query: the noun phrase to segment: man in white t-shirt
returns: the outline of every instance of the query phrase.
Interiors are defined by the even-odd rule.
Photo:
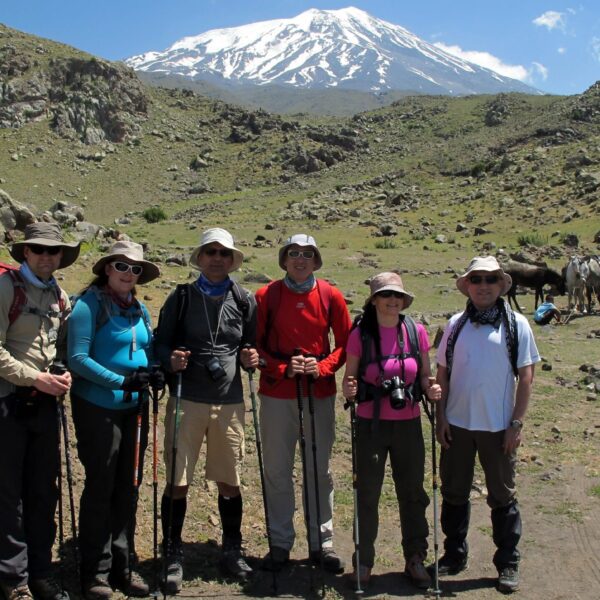
[[[437,353],[438,381],[442,387],[442,398],[437,407],[437,437],[442,447],[440,467],[443,499],[441,517],[445,553],[438,563],[439,573],[443,575],[457,574],[466,568],[468,555],[467,536],[470,512],[469,499],[476,454],[485,474],[496,551],[493,560],[498,572],[498,589],[503,592],[513,592],[519,588],[519,552],[517,547],[521,534],[521,519],[516,496],[515,474],[516,450],[521,443],[523,423],[531,392],[535,364],[540,358],[528,320],[520,314],[514,313],[501,297],[510,289],[512,281],[494,257],[475,257],[463,275],[456,280],[457,288],[468,297],[466,309],[450,319]]]

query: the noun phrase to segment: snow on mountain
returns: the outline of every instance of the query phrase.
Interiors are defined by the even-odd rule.
[[[448,94],[494,93],[510,91],[537,92],[529,86],[453,56],[422,40],[402,27],[376,18],[357,8],[350,7],[338,10],[308,10],[293,18],[267,21],[231,28],[213,30],[179,40],[164,51],[153,51],[129,58],[125,62],[136,70],[182,76],[195,80],[222,81],[261,85],[269,84],[316,89],[333,87],[366,91],[403,90],[423,93]]]

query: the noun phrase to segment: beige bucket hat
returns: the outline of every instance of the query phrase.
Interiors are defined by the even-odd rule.
[[[58,246],[62,247],[63,251],[62,257],[58,268],[62,269],[72,265],[79,256],[80,248],[80,242],[67,243],[64,240],[61,228],[57,223],[36,222],[27,225],[24,231],[25,239],[14,243],[9,251],[11,255],[18,263],[23,263],[25,259],[24,252],[25,247],[29,245],[36,245],[48,247],[54,247]]]
[[[95,275],[101,275],[104,271],[105,265],[110,262],[118,261],[120,259],[126,262],[139,265],[143,267],[143,271],[138,279],[138,284],[145,284],[159,277],[160,275],[160,270],[158,266],[150,261],[144,260],[143,253],[143,248],[140,244],[130,241],[116,241],[109,251],[109,253],[98,260],[93,267],[92,270]]]
[[[232,272],[238,269],[241,265],[243,261],[244,255],[239,249],[235,247],[233,237],[227,230],[220,228],[210,228],[202,233],[199,246],[194,249],[190,257],[190,266],[200,271],[198,263],[198,257],[203,247],[211,243],[218,243],[225,248],[233,251],[233,262],[228,272]]]
[[[468,296],[468,276],[475,271],[481,271],[493,273],[496,273],[503,278],[504,282],[503,287],[501,291],[501,295],[506,294],[510,289],[512,285],[512,280],[511,276],[505,273],[495,257],[492,256],[482,257],[477,256],[472,259],[465,273],[456,280],[456,287],[466,296]]]
[[[315,264],[314,271],[318,270],[322,267],[323,261],[315,239],[314,237],[306,234],[296,234],[288,237],[279,251],[279,266],[286,271],[284,263],[285,255],[289,247],[293,245],[297,245],[301,247],[309,247],[313,249],[315,253]]]
[[[369,304],[377,293],[388,290],[398,292],[405,295],[405,304],[404,309],[408,308],[412,303],[415,295],[407,291],[404,287],[402,279],[400,275],[394,272],[383,272],[373,277],[369,282],[371,294],[365,302],[365,306]]]

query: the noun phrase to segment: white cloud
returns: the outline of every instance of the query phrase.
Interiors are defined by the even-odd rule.
[[[565,26],[565,13],[554,11],[547,11],[541,15],[533,20],[533,24],[546,27],[550,31],[556,29],[563,30],[564,32]]]
[[[600,62],[600,37],[593,37],[591,40],[590,45],[591,53],[593,57],[596,61]]]
[[[519,65],[511,65],[503,63],[500,59],[487,52],[481,51],[474,51],[464,50],[455,44],[450,46],[440,42],[433,44],[444,51],[467,61],[491,70],[501,75],[522,81],[527,81],[529,77],[529,72],[526,67]]]
[[[503,76],[512,78],[521,81],[530,85],[535,85],[536,82],[547,80],[549,69],[542,64],[537,62],[533,62],[530,68],[522,65],[513,65],[507,64],[497,57],[487,52],[481,51],[472,51],[464,50],[456,45],[447,45],[440,42],[433,44],[438,48],[452,55],[477,65],[491,70]],[[595,44],[593,51],[600,61],[600,38],[595,38]]]
[[[537,62],[532,62],[532,68],[530,71],[530,77],[535,78],[535,75],[539,76],[543,82],[547,80],[549,71],[547,67]]]
[[[561,55],[566,53],[567,51],[568,50],[564,47],[559,47],[557,50],[558,53],[561,54]]]

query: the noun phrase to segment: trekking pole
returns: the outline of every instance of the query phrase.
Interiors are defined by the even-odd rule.
[[[137,503],[139,492],[139,487],[141,478],[140,467],[141,439],[144,399],[144,390],[138,391],[138,402],[136,420],[136,431],[134,452],[133,484],[129,536],[129,569],[128,573],[129,579],[129,585],[131,589],[133,567],[135,560],[135,533],[136,519]],[[139,371],[145,370],[140,367]]]
[[[305,508],[305,514],[309,559],[310,590],[313,591],[314,587],[312,563],[310,556],[311,526],[309,500],[308,487],[307,465],[306,456],[306,443],[304,425],[304,417],[303,413],[304,405],[302,393],[302,383],[300,374],[296,374],[296,384],[297,400],[299,423],[299,431],[303,478],[303,492]],[[298,347],[294,352],[294,356],[300,356],[302,353]]]
[[[315,415],[313,389],[313,379],[310,375],[306,377],[307,385],[307,390],[311,429],[313,465],[314,477],[314,488],[316,508],[317,528],[319,551],[319,555],[321,574],[322,576],[324,572],[322,541],[321,522],[321,514],[319,488],[316,435]],[[324,580],[322,580],[322,595],[325,596]]]
[[[68,490],[70,509],[71,525],[73,544],[73,548],[76,576],[78,582],[80,575],[79,552],[74,499],[72,466],[68,428],[67,417],[64,405],[64,394],[57,399],[57,406],[59,418],[62,425],[63,436],[65,451],[65,458]],[[59,361],[55,361],[50,370],[52,374],[61,375],[65,374],[68,370],[65,364]]]
[[[174,492],[175,485],[174,484],[178,444],[180,409],[182,386],[182,377],[183,371],[178,371],[177,375],[174,428],[172,446],[171,477],[171,481],[169,485],[169,512],[167,522],[167,538],[165,543],[164,554],[163,574],[164,578],[163,595],[164,600],[166,600],[167,596],[168,557],[171,540],[173,514]],[[176,348],[177,350],[185,352],[186,348],[182,346]]]
[[[359,595],[364,593],[361,587],[360,574],[360,552],[359,529],[358,500],[357,456],[357,445],[356,416],[355,403],[354,399],[347,398],[344,405],[344,409],[350,409],[351,441],[352,471],[353,496],[354,512],[354,535],[355,557],[355,565],[357,577],[355,593]]]
[[[251,368],[247,370],[248,374],[249,385],[252,409],[256,445],[258,458],[262,495],[264,508],[266,529],[269,551],[272,558],[272,542],[269,513],[267,499],[262,451],[262,445],[257,410],[256,393],[254,377],[255,369]],[[277,596],[277,573],[272,569],[273,585],[273,592]],[[250,344],[245,344],[244,349],[251,349]]]
[[[431,593],[436,597],[440,597],[442,593],[439,587],[439,571],[438,558],[439,554],[438,533],[438,490],[437,471],[436,448],[436,433],[435,408],[431,402],[431,408],[427,399],[423,403],[424,408],[431,425],[432,468],[433,511],[434,527],[434,588]],[[429,385],[435,384],[435,377],[428,377]]]
[[[158,556],[158,441],[158,419],[159,401],[164,397],[164,387],[160,395],[158,387],[153,386],[151,391],[153,402],[153,550],[154,591],[153,596],[158,597],[158,591],[159,567]],[[160,369],[160,365],[152,365],[152,371],[155,372]]]
[[[61,431],[62,427],[61,412],[61,402],[59,398],[56,408],[58,440],[57,448],[58,458],[58,518],[59,546],[60,568],[59,572],[60,578],[60,586],[64,597],[65,594],[64,577],[64,529],[63,518],[64,520],[63,501],[63,483],[62,470]]]

